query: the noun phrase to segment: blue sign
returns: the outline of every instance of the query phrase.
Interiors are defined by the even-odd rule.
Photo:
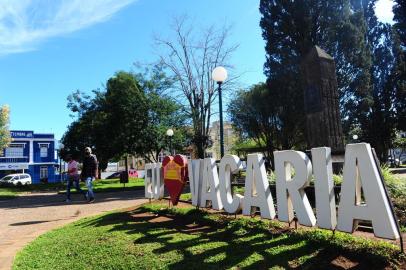
[[[35,137],[33,135],[33,131],[10,131],[11,137],[14,138],[31,138]]]

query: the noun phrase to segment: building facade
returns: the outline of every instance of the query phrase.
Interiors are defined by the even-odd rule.
[[[220,154],[220,122],[218,121],[214,121],[211,128],[210,129],[209,135],[212,142],[212,146],[206,150],[206,155],[207,157],[211,157],[217,160],[221,159]],[[223,122],[224,145],[224,152],[225,154],[229,154],[232,148],[236,142],[238,138],[238,137],[234,131],[231,122]]]
[[[33,184],[44,182],[55,182],[59,180],[59,176],[54,173],[57,171],[56,167],[58,166],[55,155],[55,140],[53,134],[36,134],[32,131],[10,131],[12,139],[12,141],[9,146],[2,151],[0,151],[0,177],[14,173],[26,173],[30,174]]]

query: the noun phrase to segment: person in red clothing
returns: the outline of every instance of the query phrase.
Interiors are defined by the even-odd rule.
[[[73,184],[76,190],[85,196],[85,200],[86,199],[85,192],[80,188],[79,181],[78,167],[78,163],[69,153],[66,157],[66,161],[68,162],[68,174],[67,189],[67,193],[66,191],[67,197],[66,202],[71,202],[71,194],[70,192],[72,184]]]

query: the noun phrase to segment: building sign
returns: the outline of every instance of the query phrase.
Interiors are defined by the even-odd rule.
[[[0,170],[21,170],[25,169],[24,170],[28,169],[28,164],[0,164]]]
[[[234,214],[242,210],[243,215],[249,216],[253,213],[254,209],[258,209],[262,218],[269,219],[276,219],[276,209],[279,221],[292,222],[295,216],[300,224],[311,227],[317,226],[321,228],[351,233],[357,228],[358,220],[371,220],[375,236],[388,239],[398,239],[400,235],[395,217],[390,208],[390,202],[385,192],[384,183],[379,171],[380,169],[375,162],[370,145],[365,143],[346,145],[340,200],[337,212],[334,191],[334,186],[332,168],[331,149],[326,147],[312,148],[312,162],[304,152],[291,150],[274,152],[276,181],[276,206],[271,193],[262,154],[250,154],[247,158],[247,164],[244,196],[233,194],[230,177],[242,169],[241,160],[235,155],[227,155],[222,158],[218,170],[213,158],[207,158],[203,160],[192,160],[188,165],[188,172],[193,206],[207,207],[210,201],[212,209],[221,210]],[[158,199],[163,197],[163,188],[159,163],[146,164],[146,170],[152,170],[151,176],[146,176],[145,197]],[[306,194],[305,189],[310,183],[314,176],[315,197],[316,205],[314,213]],[[170,171],[169,175],[175,175]]]
[[[10,131],[11,137],[14,138],[31,138],[35,137],[33,135],[33,131]]]
[[[163,159],[162,164],[163,176],[164,180],[164,184],[168,191],[173,205],[177,205],[181,194],[185,185],[187,176],[187,158],[181,155],[176,155],[175,157],[167,156]]]

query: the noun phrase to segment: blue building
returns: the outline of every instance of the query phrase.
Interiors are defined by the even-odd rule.
[[[2,151],[0,151],[0,177],[13,173],[27,173],[31,175],[32,183],[35,184],[42,182],[55,182],[59,179],[58,175],[55,175],[57,165],[55,154],[55,140],[53,134],[36,134],[32,131],[10,131],[12,139],[12,141],[8,147]]]

